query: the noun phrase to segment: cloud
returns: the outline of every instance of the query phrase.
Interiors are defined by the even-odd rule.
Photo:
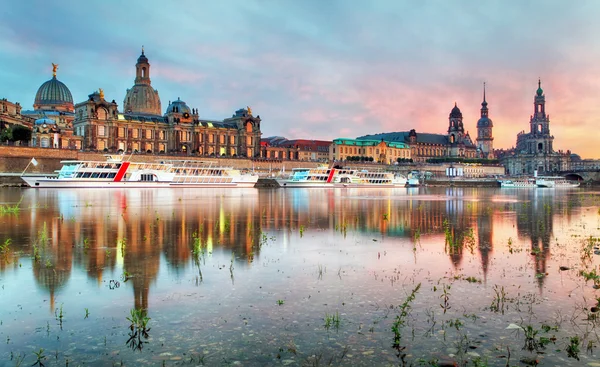
[[[76,101],[83,101],[93,91],[102,86],[108,98],[122,101],[135,76],[135,63],[143,44],[152,67],[152,83],[162,96],[164,109],[167,101],[180,97],[206,118],[219,119],[230,116],[236,109],[250,105],[263,120],[262,128],[265,136],[282,135],[292,138],[330,139],[414,128],[421,132],[445,133],[450,110],[456,101],[464,114],[466,128],[474,135],[481,102],[482,82],[487,81],[490,116],[494,122],[495,148],[509,148],[515,144],[517,132],[527,129],[538,76],[542,78],[556,149],[572,149],[585,156],[597,156],[595,142],[587,132],[596,126],[600,115],[598,70],[600,47],[595,38],[600,28],[595,19],[600,4],[592,0],[567,3],[563,1],[489,2],[405,1],[348,2],[343,0],[197,2],[127,1],[117,9],[86,2],[52,4],[41,0],[24,3],[9,2],[0,15],[0,64],[0,96],[29,106],[39,85],[51,77],[50,62],[60,63],[59,78],[69,86]]]

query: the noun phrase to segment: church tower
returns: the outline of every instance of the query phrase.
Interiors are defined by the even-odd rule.
[[[463,157],[465,152],[464,146],[465,140],[465,133],[462,119],[463,119],[462,113],[455,102],[455,105],[451,111],[449,115],[448,140],[449,145],[447,155],[453,157]]]
[[[483,102],[481,103],[480,118],[477,123],[477,146],[480,151],[483,158],[490,159],[494,159],[493,142],[494,139],[492,134],[493,124],[492,120],[489,117],[488,104],[486,100],[485,88],[485,84],[484,82],[483,97]]]
[[[158,91],[152,88],[150,77],[150,65],[147,57],[145,55],[143,47],[142,52],[137,61],[136,66],[136,74],[135,83],[132,88],[127,90],[123,105],[125,114],[137,114],[161,116],[161,104]]]
[[[530,153],[543,154],[553,153],[553,149],[552,145],[554,137],[550,135],[549,122],[549,115],[546,114],[545,109],[545,96],[541,86],[541,80],[538,80],[538,88],[534,100],[534,114],[530,118],[530,137],[531,135],[530,145],[528,150]]]

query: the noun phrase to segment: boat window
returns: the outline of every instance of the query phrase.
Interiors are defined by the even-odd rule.
[[[115,172],[112,172],[108,174],[108,178],[115,178],[116,174]]]
[[[99,177],[99,173],[97,172],[93,172],[95,173],[92,173],[91,177],[93,178],[97,178]]]
[[[91,176],[91,172],[86,172],[83,174],[83,178],[89,178]]]
[[[104,172],[100,174],[99,178],[106,178],[108,175],[108,173],[106,172]]]

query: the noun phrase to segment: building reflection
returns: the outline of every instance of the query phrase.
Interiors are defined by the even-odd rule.
[[[416,235],[437,237],[443,246],[446,226],[460,245],[446,251],[454,268],[460,268],[467,251],[477,252],[486,279],[493,250],[494,214],[515,208],[518,236],[531,239],[531,253],[536,275],[546,273],[546,262],[549,256],[555,212],[564,214],[565,205],[554,201],[553,191],[529,190],[516,193],[518,203],[511,205],[479,200],[484,195],[476,189],[452,188],[441,191],[431,191],[427,188],[366,190],[346,189],[322,190],[201,190],[195,189],[83,190],[44,190],[2,191],[0,201],[11,202],[22,193],[27,207],[18,215],[4,215],[0,239],[13,238],[10,260],[0,256],[0,272],[6,271],[12,262],[39,253],[39,261],[32,261],[35,280],[51,297],[51,310],[55,308],[54,297],[71,277],[72,266],[86,272],[100,287],[106,275],[122,271],[130,274],[135,308],[149,309],[150,289],[156,281],[161,266],[168,268],[171,273],[184,275],[194,265],[193,244],[198,241],[206,253],[234,254],[237,267],[250,267],[261,255],[261,244],[267,234],[281,233],[284,238],[282,245],[294,237],[289,234],[303,226],[307,231],[356,232],[375,234],[385,237],[416,241]],[[543,287],[544,276],[537,276],[538,286]],[[473,245],[464,247],[470,237]]]

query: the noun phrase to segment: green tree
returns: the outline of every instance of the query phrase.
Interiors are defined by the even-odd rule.
[[[12,141],[29,141],[31,140],[32,132],[30,129],[24,126],[18,125],[16,125],[12,127]]]

